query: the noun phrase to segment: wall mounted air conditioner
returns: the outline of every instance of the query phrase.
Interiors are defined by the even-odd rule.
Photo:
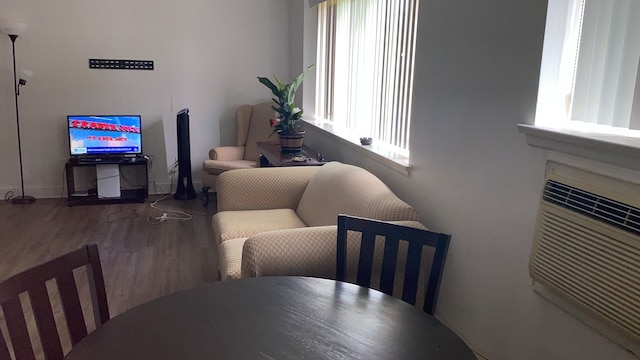
[[[547,165],[544,188],[542,192],[529,267],[530,275],[534,281],[534,290],[563,309],[635,354],[640,354],[640,185],[550,161]]]

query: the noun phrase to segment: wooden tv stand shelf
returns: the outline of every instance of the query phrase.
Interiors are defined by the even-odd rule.
[[[146,198],[148,198],[148,161],[146,157],[136,156],[137,157],[107,158],[97,161],[92,161],[75,158],[71,158],[65,163],[65,168],[67,187],[67,206],[84,205],[106,204],[129,203],[144,203]],[[130,186],[130,188],[124,188],[121,186],[118,197],[99,197],[98,192],[98,180],[96,175],[96,183],[95,188],[91,188],[84,191],[76,188],[76,171],[82,168],[92,167],[96,170],[92,174],[97,174],[97,165],[117,165],[118,175],[122,181],[119,183]],[[119,172],[124,170],[137,179],[141,178],[144,180],[132,181],[137,184],[131,184],[130,176],[126,177]]]

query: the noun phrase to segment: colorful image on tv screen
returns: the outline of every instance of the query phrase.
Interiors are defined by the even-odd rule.
[[[137,154],[141,153],[141,120],[140,116],[122,116],[68,116],[70,147],[71,155],[96,155],[119,154]]]

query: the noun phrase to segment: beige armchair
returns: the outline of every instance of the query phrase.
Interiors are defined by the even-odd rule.
[[[272,102],[267,102],[254,105],[243,105],[238,108],[236,112],[236,146],[220,146],[209,150],[209,159],[203,161],[202,191],[205,198],[205,207],[209,201],[209,189],[213,188],[215,190],[218,175],[228,170],[236,169],[253,168],[258,166],[260,153],[259,153],[256,142],[261,141],[266,141],[272,130],[270,126],[269,119],[273,117],[274,113],[273,109],[271,108]]]

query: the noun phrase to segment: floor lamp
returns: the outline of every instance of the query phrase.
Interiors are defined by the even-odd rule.
[[[26,79],[21,75],[20,79],[18,79],[16,67],[15,42],[19,35],[26,30],[27,25],[23,23],[8,21],[0,21],[0,28],[4,33],[8,35],[12,43],[13,57],[14,92],[15,96],[16,120],[20,168],[21,188],[21,196],[19,196],[12,198],[12,204],[28,204],[33,203],[36,199],[31,196],[25,195],[24,188],[24,182],[20,133],[19,110],[18,100],[19,92],[19,87],[26,84]],[[29,72],[25,72],[27,75]]]

